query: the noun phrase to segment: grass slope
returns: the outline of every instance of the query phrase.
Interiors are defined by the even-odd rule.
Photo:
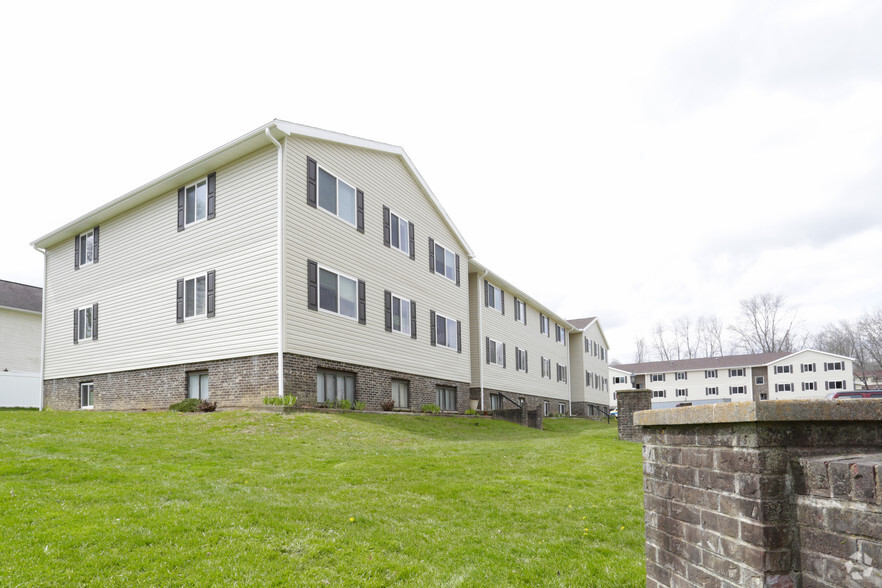
[[[614,426],[571,419],[547,420],[544,432],[497,421],[380,414],[280,414],[231,412],[209,414],[52,412],[3,412],[0,423],[0,585],[47,585],[486,586],[641,586],[645,584],[640,445],[617,441]]]

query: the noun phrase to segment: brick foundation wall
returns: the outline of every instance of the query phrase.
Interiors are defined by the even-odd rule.
[[[261,355],[127,371],[87,375],[79,377],[45,380],[43,384],[44,406],[56,410],[80,410],[80,383],[94,382],[93,401],[94,410],[163,410],[187,397],[187,373],[197,371],[207,371],[209,375],[209,398],[220,407],[239,407],[260,404],[264,396],[277,394],[277,355]]]
[[[495,410],[492,413],[492,418],[514,423],[522,426],[534,428],[541,430],[543,429],[543,418],[540,410],[528,410],[526,406],[522,406],[518,408]]]
[[[410,410],[419,411],[424,404],[437,404],[437,396],[436,387],[440,385],[454,387],[457,391],[456,398],[457,412],[462,413],[469,407],[469,387],[467,383],[441,379],[315,358],[301,355],[284,354],[285,394],[298,396],[298,405],[317,406],[316,379],[317,369],[321,368],[355,374],[355,400],[365,402],[367,410],[381,411],[380,403],[391,399],[391,379],[405,380],[409,382],[409,392]]]
[[[635,424],[643,426],[647,587],[700,586],[738,587],[867,586],[882,585],[882,525],[878,452],[882,451],[882,402],[801,400],[731,403],[641,412],[635,416]]]
[[[555,398],[538,396],[526,394],[520,394],[508,391],[488,388],[484,387],[484,410],[490,411],[490,394],[503,394],[514,402],[518,402],[520,398],[524,398],[527,409],[532,411],[534,410],[538,411],[540,415],[544,415],[544,402],[549,401],[549,414],[558,414],[559,403],[564,403],[564,414],[568,414],[569,406],[568,401]],[[479,401],[479,406],[478,410],[480,410],[481,389],[477,386],[470,389],[470,399]],[[505,410],[515,408],[510,402],[504,400],[503,405]]]
[[[643,389],[636,389],[634,390],[622,390],[617,392],[618,428],[618,438],[622,440],[638,442],[642,442],[642,428],[634,423],[634,413],[645,410],[651,410],[652,394],[651,390]]]
[[[608,405],[585,402],[573,402],[572,405],[573,416],[585,417],[593,420],[604,421],[608,420],[607,414],[611,409]]]

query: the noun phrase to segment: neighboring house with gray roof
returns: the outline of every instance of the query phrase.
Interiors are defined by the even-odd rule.
[[[42,328],[42,288],[4,280],[0,280],[0,407],[40,407]]]
[[[851,358],[815,350],[808,349],[795,352],[781,352],[624,364],[616,368],[635,375],[636,387],[653,390],[653,408],[670,408],[685,403],[694,405],[727,402],[792,399],[823,398],[830,393],[853,389],[853,363]],[[632,385],[623,383],[614,385],[614,390],[630,389]]]

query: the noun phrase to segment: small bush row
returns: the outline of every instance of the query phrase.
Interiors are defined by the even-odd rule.
[[[264,397],[263,402],[266,405],[292,406],[296,405],[298,397],[290,395],[285,395],[280,397],[278,396],[272,396]]]
[[[217,403],[206,400],[202,400],[194,398],[190,398],[180,402],[170,405],[169,410],[180,412],[214,412],[217,407]]]

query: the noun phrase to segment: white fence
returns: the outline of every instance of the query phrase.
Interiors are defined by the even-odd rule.
[[[0,407],[41,407],[41,374],[31,372],[8,372],[0,371]]]

